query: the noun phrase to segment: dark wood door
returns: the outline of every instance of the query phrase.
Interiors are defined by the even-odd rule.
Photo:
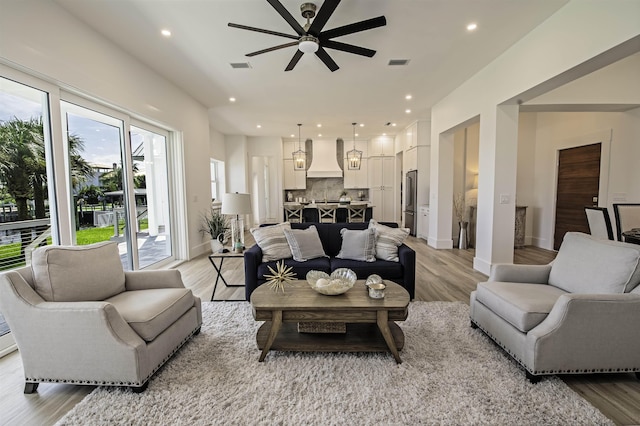
[[[594,144],[561,150],[559,155],[555,225],[554,242],[554,249],[558,250],[566,232],[575,231],[589,233],[589,227],[584,210],[585,206],[594,205],[594,196],[598,198],[601,154],[601,143]]]

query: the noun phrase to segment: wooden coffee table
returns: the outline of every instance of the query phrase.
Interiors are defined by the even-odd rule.
[[[263,362],[269,350],[294,351],[349,352],[371,352],[390,351],[398,364],[402,362],[398,352],[404,345],[404,335],[401,329],[394,321],[403,321],[407,318],[410,298],[408,292],[398,284],[386,280],[385,299],[373,299],[369,297],[364,281],[357,281],[352,289],[342,295],[330,296],[320,294],[313,290],[306,281],[296,281],[286,287],[285,293],[272,291],[268,285],[261,285],[251,295],[254,320],[266,322],[259,328],[256,338],[258,346],[262,351],[258,361]],[[297,322],[346,323],[346,333],[298,333]]]

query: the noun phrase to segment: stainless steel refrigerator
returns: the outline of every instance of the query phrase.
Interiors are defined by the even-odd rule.
[[[417,224],[417,212],[418,208],[417,203],[417,171],[411,171],[406,174],[406,180],[405,191],[406,191],[404,212],[405,218],[405,226],[410,229],[410,235],[416,236]]]

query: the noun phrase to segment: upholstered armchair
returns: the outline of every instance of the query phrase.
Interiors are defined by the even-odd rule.
[[[562,374],[581,374],[619,372],[634,372],[640,380],[640,261],[640,246],[595,238],[583,233],[569,232],[565,236],[555,260],[547,265],[522,265],[500,264],[493,267],[488,282],[479,283],[470,300],[471,326],[482,330],[525,368],[527,377],[532,382],[538,381],[543,375]]]
[[[41,382],[66,383],[86,385],[107,385],[131,387],[135,391],[143,391],[152,375],[185,343],[195,334],[199,333],[202,321],[200,300],[184,287],[179,272],[174,270],[150,271],[124,271],[116,244],[108,242],[84,246],[50,246],[39,248],[33,252],[31,266],[0,274],[0,307],[13,334],[22,358],[25,378],[25,393],[33,393]]]

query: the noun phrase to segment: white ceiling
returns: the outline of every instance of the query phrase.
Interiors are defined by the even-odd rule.
[[[230,22],[292,34],[296,34],[265,0],[55,0],[72,14],[181,88],[208,108],[212,126],[222,133],[255,136],[297,136],[297,123],[302,123],[302,137],[352,137],[352,122],[364,123],[366,127],[358,128],[359,138],[369,138],[385,133],[392,135],[416,119],[429,117],[432,105],[486,65],[564,5],[568,0],[350,0],[341,2],[324,28],[328,29],[383,15],[387,18],[387,26],[334,39],[376,50],[377,54],[372,58],[326,49],[341,69],[331,73],[315,55],[306,53],[292,72],[283,71],[297,48],[291,47],[248,58],[244,54],[291,41],[285,38],[227,27]],[[280,0],[301,25],[305,22],[299,11],[301,0]],[[409,66],[387,66],[390,59],[410,59]],[[232,69],[229,63],[250,62],[251,69]],[[468,32],[465,27],[470,21],[479,24],[476,31]],[[172,30],[172,37],[164,38],[159,33],[164,28]],[[388,122],[397,123],[397,127],[385,126]],[[234,103],[228,102],[231,95],[238,100]],[[413,97],[409,102],[404,98],[408,93]]]

